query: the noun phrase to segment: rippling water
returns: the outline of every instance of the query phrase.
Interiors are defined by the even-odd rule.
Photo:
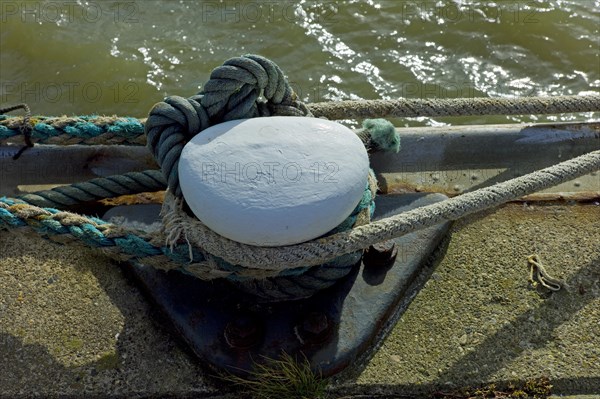
[[[213,68],[232,56],[255,53],[271,58],[278,63],[303,99],[310,102],[349,99],[551,95],[598,93],[600,89],[600,0],[502,1],[333,1],[316,2],[238,1],[50,1],[28,2],[3,0],[0,4],[0,103],[28,102],[36,114],[115,114],[143,117],[154,103],[169,95],[189,96],[197,92]],[[588,114],[538,118],[530,117],[447,118],[443,119],[415,118],[396,122],[400,124],[481,123],[541,120],[585,120],[599,115]]]

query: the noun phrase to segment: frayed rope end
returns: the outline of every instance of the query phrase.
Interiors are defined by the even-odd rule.
[[[377,118],[379,119],[366,119],[363,123],[363,128],[368,132],[372,144],[379,150],[397,153],[400,149],[400,136],[392,123],[385,119]]]

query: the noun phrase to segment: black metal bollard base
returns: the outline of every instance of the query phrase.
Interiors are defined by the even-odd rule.
[[[236,289],[233,284],[220,280],[205,282],[178,272],[165,272],[140,264],[132,264],[132,269],[143,287],[168,318],[196,355],[211,367],[237,374],[243,374],[252,369],[255,362],[279,358],[282,352],[292,355],[303,354],[310,362],[312,367],[326,376],[337,374],[351,365],[358,367],[369,358],[432,272],[435,257],[449,227],[449,223],[442,224],[416,232],[370,248],[363,262],[357,263],[350,274],[332,286],[306,299],[272,303],[259,303],[255,298]],[[422,194],[377,196],[375,220],[446,199],[443,194]],[[152,224],[158,216],[158,206],[116,207],[104,217],[120,215],[123,223],[141,227]]]

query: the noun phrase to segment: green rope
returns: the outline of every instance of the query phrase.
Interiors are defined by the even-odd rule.
[[[140,172],[129,172],[124,174],[92,179],[88,181],[57,187],[50,190],[44,190],[21,195],[17,198],[28,203],[41,207],[64,209],[81,203],[126,195],[131,195],[140,193],[161,191],[166,189],[166,182],[160,170],[147,170]],[[400,137],[394,127],[388,120],[366,120],[363,129],[356,132],[369,151],[387,151],[398,152],[400,145]],[[353,222],[349,224],[349,228],[355,223]],[[347,220],[344,224],[348,224]]]
[[[155,244],[161,241],[140,231],[131,231],[123,229],[95,217],[83,216],[50,208],[43,208],[28,204],[21,200],[4,197],[0,197],[0,228],[28,228],[34,230],[45,238],[51,238],[59,242],[79,242],[87,246],[104,249],[114,249],[110,252],[117,260],[126,260],[136,258],[142,258],[156,264],[151,258],[159,257],[158,261],[165,262],[163,268],[178,268],[182,264],[189,263],[189,249],[185,246],[170,248],[164,245]],[[202,259],[202,253],[194,251],[194,259]],[[115,247],[119,251],[114,251]]]
[[[145,121],[130,117],[100,116],[95,115],[71,117],[64,116],[60,117],[34,116],[25,121],[23,117],[14,117],[7,115],[0,115],[0,144],[10,142],[22,136],[21,130],[24,123],[31,126],[30,138],[33,143],[69,145],[77,144],[92,145],[104,144],[109,145],[113,144],[130,145],[145,145],[144,126]]]
[[[143,263],[165,270],[176,269],[202,279],[225,278],[239,283],[263,298],[280,300],[312,295],[316,290],[325,288],[333,284],[348,273],[350,269],[362,256],[358,253],[346,254],[317,267],[307,267],[285,268],[269,272],[230,264],[219,258],[205,254],[199,248],[190,248],[187,243],[171,246],[165,245],[165,238],[159,234],[149,234],[142,231],[125,229],[97,218],[62,211],[44,205],[53,202],[39,194],[64,194],[49,190],[27,195],[17,198],[0,197],[0,228],[32,229],[45,238],[60,242],[77,242],[93,248],[99,248],[113,258],[122,261],[137,259]],[[374,211],[371,189],[367,186],[360,202],[347,219],[330,233],[335,233],[351,227],[365,208],[372,215]],[[264,283],[268,277],[279,277],[269,283],[274,285],[268,294],[261,290],[256,290],[257,284],[254,280],[260,278]],[[81,189],[81,183],[76,185],[61,187],[71,189],[78,195],[91,195]],[[138,174],[142,177],[148,175],[152,179],[161,177],[160,171],[148,171]],[[99,178],[82,184],[101,181],[112,182],[111,178]],[[68,195],[60,200],[64,202],[74,199]],[[157,184],[164,188],[167,184],[158,180]],[[69,204],[58,203],[61,209]],[[303,284],[298,284],[298,279],[303,279]],[[131,178],[136,172],[127,174]],[[37,203],[41,206],[30,204]]]
[[[146,121],[127,118],[93,116],[25,119],[0,117],[0,143],[12,141],[18,134],[23,134],[23,125],[31,126],[30,132],[24,135],[28,147],[33,141],[54,144],[143,144],[142,127],[146,143],[160,166],[163,178],[157,178],[154,171],[103,178],[22,196],[23,200],[45,206],[41,208],[14,199],[0,198],[0,227],[30,228],[45,236],[66,238],[99,248],[119,259],[142,258],[144,263],[164,268],[175,268],[174,263],[190,260],[179,241],[174,243],[172,252],[153,237],[141,235],[96,219],[59,211],[53,207],[64,207],[78,202],[162,188],[166,182],[170,192],[182,199],[177,172],[179,157],[184,145],[201,131],[215,124],[230,120],[274,115],[315,116],[336,119],[386,117],[539,114],[598,111],[600,107],[600,96],[568,96],[547,98],[418,100],[382,100],[304,105],[298,100],[279,67],[268,59],[253,54],[230,59],[214,70],[200,93],[188,98],[172,96],[153,106]],[[190,248],[192,258],[201,262],[180,266],[183,270],[202,278],[227,277],[234,280],[249,277],[254,279],[275,276],[290,278],[302,277],[317,280],[316,287],[321,289],[327,279],[306,273],[313,264],[326,275],[328,267],[344,269],[344,275],[356,259],[348,256],[372,244],[495,205],[576,175],[598,164],[598,154],[591,153],[572,162],[531,175],[530,180],[514,179],[514,187],[505,184],[471,193],[449,201],[350,230],[363,210],[374,211],[373,188],[367,185],[363,199],[353,214],[329,236],[294,246],[271,248],[253,247],[231,242],[206,230],[199,239],[196,230],[189,233],[203,250]],[[359,135],[368,148],[398,151],[399,143],[395,129],[385,120],[366,121]],[[287,280],[275,295],[287,295],[291,291]]]
[[[286,270],[326,261],[382,241],[426,228],[448,220],[456,220],[471,213],[494,207],[519,197],[559,184],[600,169],[600,151],[594,151],[544,169],[438,203],[426,206],[359,227],[349,231],[339,232],[329,237],[291,246],[274,248],[254,247],[237,243],[237,247],[251,248],[257,252],[254,256],[255,264],[227,259],[244,267],[234,266],[237,270],[216,270],[222,278],[231,274],[243,276],[250,274],[268,276],[280,274]],[[50,208],[40,208],[15,199],[0,197],[0,228],[30,228],[46,238],[62,237],[71,242],[80,242],[89,246],[103,248],[108,255],[119,260],[136,258],[147,264],[158,264],[153,258],[160,257],[163,262],[156,266],[167,269],[178,268],[181,263],[188,272],[196,268],[204,268],[207,261],[200,251],[186,244],[173,246],[173,251],[163,245],[165,238],[159,234],[150,236],[146,233],[116,226],[97,218],[83,216]],[[273,253],[288,256],[288,262],[272,261],[267,257]],[[195,264],[190,264],[189,251],[190,247]],[[305,259],[306,254],[317,254],[315,258]],[[231,258],[230,253],[224,258]]]
[[[261,270],[232,266],[216,268],[216,258],[204,255],[203,251],[196,248],[191,248],[186,244],[166,246],[164,237],[159,234],[124,228],[95,217],[80,215],[52,208],[38,207],[15,198],[0,197],[0,229],[33,230],[43,238],[63,244],[79,244],[99,250],[111,258],[120,261],[129,261],[136,260],[146,265],[165,270],[178,270],[201,279],[227,278],[235,280],[243,276],[251,275],[263,278],[273,273],[265,273]],[[292,269],[276,273],[284,275],[294,275],[297,271]],[[301,273],[308,268],[300,268]]]
[[[208,81],[200,93],[187,99],[177,96],[172,96],[155,105],[151,110],[145,124],[147,145],[161,169],[168,184],[168,191],[179,199],[184,200],[179,184],[178,169],[179,158],[184,147],[193,137],[212,125],[232,120],[270,116],[313,116],[304,104],[300,102],[279,67],[274,62],[254,54],[229,59],[221,66],[213,70]],[[298,289],[292,294],[288,287],[302,287],[309,290],[304,296],[312,295],[316,291],[326,288],[349,273],[350,269],[362,255],[362,250],[358,249],[352,253],[330,259],[328,264],[320,264],[313,268],[314,273],[307,275],[308,267],[299,265],[285,283],[281,279],[281,270],[277,279],[267,280],[262,287],[242,282],[241,287],[257,295],[278,300],[297,298]],[[365,219],[369,221],[375,206],[374,197],[376,189],[366,181],[362,199],[353,212],[334,232],[352,228],[363,213],[370,215]],[[217,266],[228,270],[236,264],[222,260]],[[397,133],[388,121],[387,131],[396,137]],[[174,232],[181,232],[184,223],[178,223]],[[181,215],[176,219],[183,221],[190,218],[188,214]],[[180,239],[175,233],[169,236],[169,241]],[[375,175],[371,172],[373,181]]]
[[[394,126],[386,119],[365,119],[361,128],[356,133],[363,142],[368,151],[372,152],[377,151],[384,151],[397,153],[400,149],[400,138]]]
[[[165,179],[171,192],[181,197],[177,173],[179,157],[184,145],[195,135],[212,125],[230,120],[275,115],[312,116],[303,103],[296,101],[296,96],[279,67],[271,61],[259,56],[250,55],[230,59],[211,73],[210,78],[200,93],[187,99],[176,96],[168,97],[153,107],[144,126],[147,140],[147,144],[161,168],[164,179],[158,179],[154,176],[140,175],[113,176],[21,196],[22,200],[45,207],[66,207],[77,203],[148,190],[147,188],[162,189]],[[273,273],[279,278],[267,281],[272,286],[267,290],[251,282],[247,284],[247,273],[255,280],[257,273],[250,268],[239,267],[207,254],[205,258],[210,262],[217,274],[238,282],[257,295],[269,298],[288,299],[306,296],[333,284],[348,273],[351,267],[360,259],[362,251],[354,251],[312,268],[308,267],[286,268]],[[57,129],[39,123],[35,125],[37,131],[45,132],[47,137],[60,137],[71,132],[80,144],[84,138],[89,141],[106,133],[99,125],[106,126],[105,120],[99,123],[97,118],[93,121],[69,120],[65,119],[52,122],[62,125]],[[337,232],[351,228],[366,215],[367,221],[374,212],[375,185],[366,183],[362,199],[349,217],[331,232]],[[382,121],[364,130],[363,136],[367,138],[373,135],[399,144],[398,134],[389,122]],[[110,245],[90,241],[83,239],[87,244]],[[8,223],[14,225],[15,221],[5,215]],[[141,178],[152,181],[139,184]],[[91,224],[80,221],[89,228]],[[266,277],[262,271],[259,277]]]

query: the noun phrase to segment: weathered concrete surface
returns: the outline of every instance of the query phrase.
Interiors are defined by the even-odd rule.
[[[61,246],[35,237],[27,238],[2,231],[0,235],[0,397],[7,398],[56,395],[62,397],[88,397],[109,395],[127,397],[142,395],[184,395],[216,393],[206,385],[205,373],[161,324],[161,320],[137,289],[125,279],[118,265],[87,249]]]
[[[420,392],[447,391],[460,387],[546,376],[550,378],[556,394],[584,394],[594,396],[600,392],[600,205],[549,206],[526,206],[513,204],[456,223],[444,259],[370,362],[358,371],[356,379],[335,387],[332,395],[416,394]],[[91,251],[49,243],[36,237],[26,238],[2,231],[0,235],[0,398],[40,396],[84,397],[164,397],[219,396],[219,389],[173,335],[135,286],[129,283],[118,266]],[[550,273],[566,282],[564,290],[551,294],[529,288],[526,255],[538,253]]]
[[[456,222],[451,241],[444,259],[376,354],[348,391],[386,392],[449,391],[453,388],[545,376],[551,379],[555,392],[567,394],[600,394],[600,205],[570,206],[528,206],[512,204],[501,209]],[[528,282],[527,254],[540,254],[548,272],[566,283],[562,290],[551,294],[531,288]]]

